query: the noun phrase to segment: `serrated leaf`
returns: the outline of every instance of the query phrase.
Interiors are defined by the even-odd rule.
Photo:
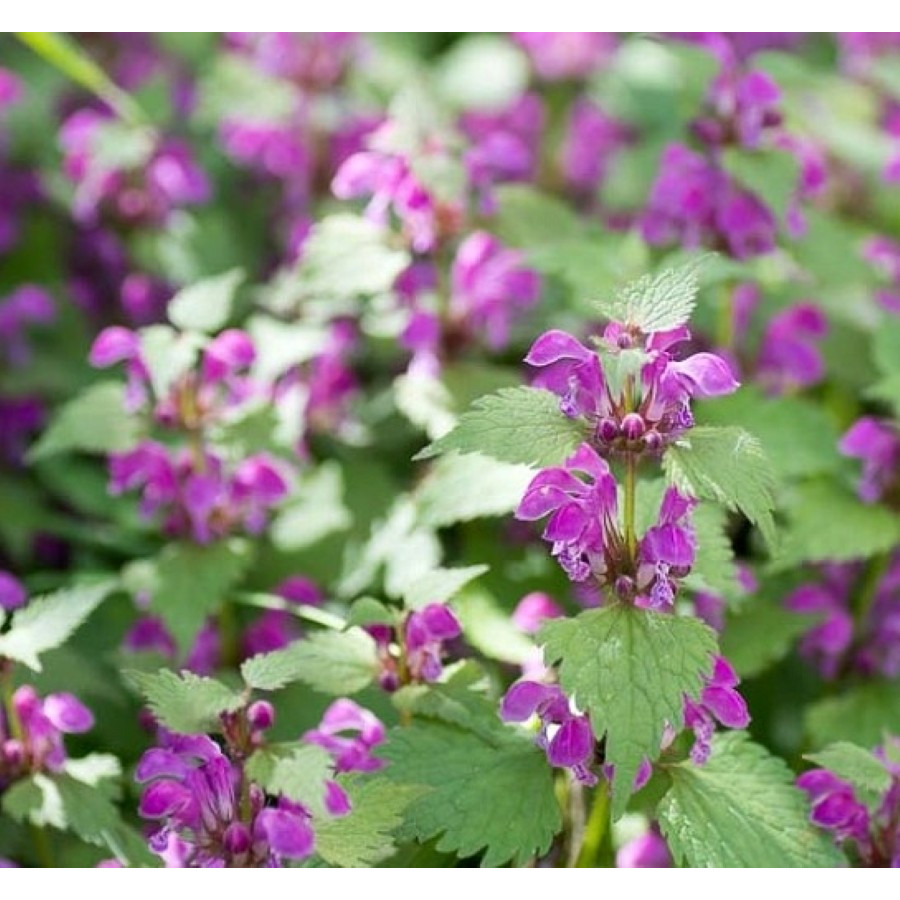
[[[366,778],[353,777],[339,780],[350,798],[352,808],[350,814],[339,818],[327,817],[316,823],[316,853],[330,865],[347,868],[370,867],[390,857],[396,849],[392,834],[402,823],[405,810],[413,800],[422,795],[426,789],[411,785],[399,785],[382,778],[370,776]]]
[[[665,725],[682,726],[684,697],[698,697],[705,677],[711,671],[716,645],[715,633],[698,619],[660,614],[615,604],[568,619],[553,620],[545,624],[538,636],[547,665],[559,665],[559,682],[578,707],[589,712],[596,737],[606,740],[606,761],[616,766],[613,787],[613,814],[617,819],[624,811],[634,777],[644,758],[657,759]]]
[[[300,681],[323,693],[335,695],[356,693],[371,683],[378,671],[375,641],[362,629],[354,627],[344,631],[321,631],[274,652],[253,657],[242,665],[241,672],[248,685],[261,690],[277,690],[293,682]]]
[[[900,733],[900,693],[895,682],[872,682],[846,691],[839,695],[822,699],[807,708],[805,716],[806,730],[813,745],[823,746],[834,742],[850,741],[863,746],[873,747],[882,743],[887,735]]]
[[[465,586],[488,570],[488,565],[475,565],[461,568],[441,568],[435,569],[412,582],[403,593],[404,604],[410,609],[419,609],[431,603],[446,603]]]
[[[787,522],[783,530],[781,551],[775,562],[777,569],[790,569],[801,563],[826,561],[841,562],[870,557],[888,551],[900,541],[900,519],[886,507],[875,504],[865,504],[841,484],[830,480],[797,485],[789,496],[786,513]]]
[[[757,196],[782,224],[790,207],[797,195],[800,165],[794,154],[788,151],[753,151],[736,148],[726,148],[722,154],[722,164],[739,185]]]
[[[177,733],[190,734],[217,731],[221,726],[221,713],[235,711],[244,705],[245,699],[241,694],[215,679],[196,675],[186,670],[178,674],[164,669],[154,674],[130,670],[124,674],[137,686],[155,717],[167,728]]]
[[[198,331],[210,334],[222,329],[230,318],[237,289],[244,279],[244,272],[239,269],[233,269],[222,274],[204,279],[181,289],[170,300],[167,309],[169,320],[180,329]]]
[[[473,679],[483,682],[485,672],[476,664],[470,662],[455,672],[446,682],[430,684],[408,685],[397,691],[392,698],[397,709],[417,718],[436,719],[474,733],[487,743],[497,745],[508,739],[510,730],[499,718],[497,704],[478,691]]]
[[[454,430],[418,453],[414,459],[426,459],[451,451],[463,453],[479,453],[503,462],[536,466],[548,466],[561,463],[589,434],[587,422],[568,418],[560,412],[558,397],[548,391],[525,387],[504,389],[476,400],[468,411],[463,414]]]
[[[477,453],[457,454],[451,453],[439,458],[417,488],[415,497],[422,521],[434,527],[442,527],[479,518],[506,515],[516,508],[535,472],[528,466],[505,463]]]
[[[777,475],[785,479],[794,479],[833,472],[841,466],[842,459],[837,450],[838,430],[824,408],[800,397],[764,397],[756,387],[747,386],[731,395],[702,404],[698,409],[697,422],[704,425],[724,426],[741,424],[759,440]]]
[[[114,583],[107,583],[62,590],[33,599],[27,606],[13,614],[11,630],[0,637],[0,657],[4,656],[22,663],[35,671],[42,671],[40,655],[61,646],[89,616],[113,589]]]
[[[387,234],[375,224],[359,216],[344,213],[326,217],[315,225],[305,243],[300,273],[302,285],[311,295],[345,298],[378,294],[390,290],[397,276],[409,264],[410,258],[407,252],[390,246]]]
[[[234,538],[207,545],[199,545],[186,542],[169,544],[156,559],[151,608],[160,615],[182,651],[186,651],[208,617],[219,609],[226,598],[229,590],[239,582],[251,560],[251,544],[241,539]]]
[[[598,301],[596,306],[601,314],[612,320],[633,325],[646,334],[673,329],[688,322],[695,307],[700,285],[699,274],[706,257],[699,257],[680,267],[667,269],[657,274],[648,274],[624,286],[612,300]]]
[[[693,590],[705,590],[731,599],[740,595],[741,589],[738,581],[731,539],[727,531],[727,514],[723,508],[711,502],[699,504],[692,514],[692,521],[696,535],[697,547],[694,563],[688,576],[684,581],[685,586]]]
[[[815,625],[820,617],[786,610],[774,597],[758,594],[727,616],[724,630],[720,638],[721,651],[742,678],[750,677],[758,674],[786,656],[790,651],[796,638]]]
[[[260,749],[253,754],[247,765],[247,775],[263,787],[266,792],[276,796],[281,794],[294,802],[303,804],[314,816],[328,816],[325,806],[325,782],[333,777],[333,761],[327,751],[316,745],[277,744]]]
[[[659,820],[670,848],[677,859],[695,868],[807,868],[839,866],[845,861],[828,835],[812,826],[808,820],[809,810],[805,795],[793,785],[793,774],[786,764],[740,732],[717,734],[709,761],[700,767],[688,761],[668,767],[673,785],[661,802],[658,811]]]
[[[107,453],[124,451],[135,445],[139,437],[139,422],[125,412],[124,387],[119,382],[103,381],[90,386],[63,405],[56,413],[49,426],[30,450],[28,456],[29,461],[36,461],[61,453],[76,451],[90,453]]]
[[[832,772],[840,778],[850,783],[864,802],[871,807],[880,802],[891,785],[892,778],[884,764],[869,750],[847,741],[842,741],[830,745],[817,753],[805,754],[804,758]]]
[[[480,865],[491,868],[510,860],[521,866],[534,856],[545,853],[562,822],[553,787],[553,774],[541,751],[531,741],[512,732],[493,745],[474,733],[443,722],[421,722],[410,728],[393,730],[380,754],[390,762],[382,776],[394,784],[432,789],[411,801],[405,815],[406,824],[399,834],[424,841],[441,835],[436,848],[466,856],[485,851]]]
[[[682,439],[670,446],[663,458],[663,465],[670,482],[683,493],[715,501],[732,510],[739,511],[758,527],[770,548],[775,544],[775,526],[772,514],[776,501],[774,472],[758,440],[743,429],[736,427],[699,427],[693,429]]]

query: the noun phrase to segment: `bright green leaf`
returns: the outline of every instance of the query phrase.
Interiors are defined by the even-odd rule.
[[[481,398],[461,417],[455,429],[417,454],[416,459],[427,459],[446,452],[479,453],[503,462],[536,466],[547,466],[561,463],[590,433],[586,422],[566,417],[560,412],[558,397],[548,391],[524,387],[503,390]]]
[[[880,801],[891,785],[892,778],[884,763],[869,750],[847,741],[842,741],[830,745],[817,753],[805,755],[805,759],[832,772],[840,778],[851,784],[870,808]]]
[[[670,482],[683,493],[715,501],[730,509],[740,511],[759,528],[770,547],[775,544],[775,528],[772,513],[776,502],[774,472],[758,440],[743,429],[736,427],[713,428],[709,427],[698,427],[687,433],[685,437],[670,446],[663,458],[663,465]]]
[[[796,199],[800,163],[791,151],[755,151],[736,148],[727,148],[722,155],[723,166],[741,186],[756,195],[775,216],[783,224],[790,206]]]
[[[431,571],[409,584],[404,592],[403,597],[406,606],[411,609],[419,609],[431,603],[446,603],[466,585],[486,572],[490,568],[484,564],[458,568],[439,568]]]
[[[827,697],[807,707],[805,718],[806,729],[813,745],[822,746],[835,742],[848,741],[867,747],[874,747],[883,743],[886,735],[900,733],[900,693],[895,682],[871,682],[845,691],[837,696]]]
[[[324,817],[328,815],[325,805],[325,783],[333,777],[333,761],[329,753],[318,745],[283,744],[270,745],[255,752],[248,762],[247,775],[272,795],[283,795],[294,802],[303,804],[314,816]]]
[[[168,305],[168,315],[171,322],[180,329],[198,331],[211,334],[223,328],[230,318],[237,289],[245,277],[241,269],[233,269],[222,274],[204,279],[181,289],[173,296]]]
[[[697,697],[711,668],[716,646],[715,633],[698,619],[659,614],[616,603],[569,619],[554,620],[545,624],[538,636],[548,665],[558,665],[561,686],[580,708],[589,712],[597,739],[606,739],[606,761],[616,766],[613,788],[613,813],[617,818],[624,810],[634,776],[644,758],[656,759],[667,723],[677,728],[682,725],[684,696]]]
[[[90,453],[99,453],[121,452],[134,446],[139,438],[139,425],[136,419],[125,412],[124,386],[114,381],[101,381],[89,387],[64,404],[56,413],[50,424],[30,451],[29,460],[36,461],[60,453],[76,451]]]
[[[0,637],[0,657],[4,656],[18,661],[38,672],[42,670],[40,655],[61,646],[80,626],[113,589],[114,585],[108,582],[98,585],[74,587],[35,598],[25,607],[14,614],[11,629]]]
[[[663,832],[676,859],[694,868],[808,868],[840,866],[844,860],[829,835],[810,824],[808,803],[804,794],[793,785],[794,775],[784,762],[750,740],[741,731],[717,735],[714,739],[712,755],[704,765],[698,766],[689,761],[668,767],[673,785],[661,802],[658,813]]]
[[[183,734],[201,733],[220,730],[222,713],[235,711],[245,704],[245,699],[240,693],[212,678],[198,676],[186,670],[179,674],[163,669],[154,674],[130,670],[125,674],[138,687],[155,717],[166,727],[175,732]]]

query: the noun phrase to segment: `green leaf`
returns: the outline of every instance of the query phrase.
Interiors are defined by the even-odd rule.
[[[673,785],[661,802],[657,812],[663,832],[676,859],[694,868],[807,868],[840,866],[845,860],[834,846],[830,836],[812,826],[808,820],[808,803],[804,794],[792,784],[794,775],[784,762],[750,740],[741,731],[716,735],[713,741],[713,752],[707,764],[700,766],[687,762],[667,767]]]
[[[286,80],[269,75],[248,59],[232,54],[220,54],[204,60],[199,89],[197,117],[204,123],[213,126],[218,126],[221,120],[229,116],[242,121],[263,124],[288,124],[296,114],[296,94],[292,85]]]
[[[107,582],[99,585],[74,587],[35,598],[24,608],[13,614],[11,630],[0,637],[0,657],[4,656],[22,663],[39,673],[42,669],[40,655],[61,646],[91,614],[114,588],[114,583]]]
[[[881,322],[872,337],[873,343],[872,348],[874,361],[881,374],[888,376],[900,374],[900,324],[892,319]]]
[[[141,330],[141,354],[147,368],[153,392],[157,398],[167,397],[171,389],[178,380],[194,367],[203,338],[191,332],[181,333],[166,325],[153,325]]]
[[[393,621],[395,612],[384,604],[371,597],[365,596],[354,601],[350,608],[347,622],[347,626],[362,626],[372,624],[388,623]]]
[[[575,618],[549,621],[538,635],[547,665],[559,664],[559,682],[578,707],[589,712],[597,739],[606,739],[606,761],[616,766],[613,788],[613,815],[618,818],[624,811],[635,774],[644,758],[657,759],[666,723],[679,729],[683,722],[683,696],[698,697],[705,676],[710,673],[716,646],[715,633],[698,619],[661,614],[616,604],[586,612]]]
[[[434,527],[441,527],[478,518],[506,515],[515,510],[535,472],[529,466],[504,463],[476,453],[451,453],[439,458],[419,485],[415,497],[422,521]]]
[[[501,609],[490,595],[476,588],[463,591],[454,601],[453,607],[461,623],[467,642],[490,658],[515,665],[520,665],[538,656],[537,648],[532,640],[515,626],[509,613]]]
[[[693,591],[701,590],[718,594],[728,599],[738,598],[742,590],[738,581],[731,538],[728,534],[727,513],[722,507],[710,502],[699,504],[692,516],[697,542],[697,548],[694,563],[684,584]]]
[[[340,467],[335,461],[327,461],[306,473],[293,492],[290,503],[278,512],[271,525],[272,542],[280,549],[286,551],[297,550],[314,544],[330,534],[348,529],[352,521],[351,516],[344,503],[344,478]]]
[[[326,817],[325,798],[325,783],[333,777],[333,762],[329,753],[319,746],[291,744],[271,745],[254,752],[247,765],[247,775],[272,795],[282,794],[294,802],[303,804],[314,816]]]
[[[479,398],[461,418],[455,429],[418,453],[414,459],[418,460],[430,458],[446,452],[479,453],[503,462],[536,466],[558,465],[588,437],[589,430],[586,422],[568,418],[559,411],[559,398],[548,391],[518,386]]]
[[[775,542],[775,526],[772,514],[776,501],[774,472],[758,440],[743,429],[736,427],[699,427],[692,430],[682,439],[671,445],[663,458],[663,465],[670,482],[683,493],[715,501],[732,510],[738,510],[759,528],[771,548]]]
[[[649,274],[625,285],[611,301],[599,301],[596,305],[600,313],[612,320],[633,325],[645,333],[670,330],[686,323],[690,318],[696,304],[700,284],[699,275],[707,257],[699,257],[680,267],[666,269],[657,274]]]
[[[797,485],[788,497],[786,514],[787,522],[783,530],[781,551],[774,564],[779,569],[791,569],[803,562],[835,561],[840,562],[870,557],[888,551],[900,541],[900,518],[884,506],[864,503],[839,483],[824,480]]]
[[[394,784],[432,789],[411,801],[406,813],[406,824],[399,835],[425,841],[442,834],[436,848],[467,857],[485,850],[481,865],[489,868],[512,860],[515,865],[524,865],[531,857],[545,853],[562,822],[553,787],[553,772],[533,741],[510,730],[493,744],[474,733],[443,722],[422,722],[408,728],[394,729],[380,754],[390,762],[381,777]]]
[[[843,461],[837,450],[839,432],[824,408],[800,397],[765,397],[756,387],[748,386],[729,396],[715,399],[699,406],[697,418],[699,424],[717,426],[741,425],[758,438],[777,475],[786,480],[791,480],[833,472],[841,467]]]
[[[807,615],[787,610],[781,604],[780,600],[765,594],[758,594],[727,616],[724,631],[720,638],[721,651],[742,678],[750,677],[758,674],[788,654],[796,638],[815,625],[820,617],[816,615]]]
[[[223,328],[230,318],[237,290],[245,277],[241,269],[233,269],[222,274],[208,278],[183,288],[176,293],[169,302],[167,310],[170,321],[180,329],[198,331],[210,334],[218,331]]]
[[[847,690],[839,695],[822,699],[807,708],[805,718],[806,729],[813,745],[823,746],[834,742],[850,741],[863,746],[872,747],[883,743],[887,734],[900,734],[900,693],[895,682],[872,682]]]
[[[442,55],[437,70],[437,83],[443,95],[460,109],[471,110],[476,109],[497,110],[510,104],[521,96],[527,88],[530,75],[528,61],[521,49],[498,35],[478,34],[467,34]]]
[[[118,797],[119,791],[119,780],[122,774],[121,764],[118,758],[112,754],[102,753],[93,753],[78,759],[67,759],[64,765],[64,771],[80,782],[96,787],[107,786],[112,797]]]
[[[800,164],[793,154],[788,151],[751,151],[735,148],[726,148],[722,155],[723,166],[732,176],[739,185],[756,195],[774,214],[780,223],[784,223],[785,217],[797,193]]]
[[[804,755],[804,758],[832,772],[840,778],[850,783],[866,804],[871,807],[880,802],[884,795],[891,786],[892,778],[884,764],[870,751],[847,741],[842,741],[830,745],[817,753]]]
[[[423,794],[425,790],[413,785],[399,785],[382,778],[370,776],[366,778],[353,777],[340,780],[351,801],[352,809],[351,814],[339,818],[327,817],[316,823],[316,853],[330,865],[348,868],[371,867],[391,856],[396,849],[392,834],[402,824],[405,811],[412,801]]]
[[[318,632],[285,648],[249,659],[240,668],[247,685],[260,690],[277,690],[295,681],[300,681],[323,693],[335,695],[356,693],[371,683],[378,671],[378,665],[374,640],[362,629],[354,627],[342,632],[330,631]]]
[[[139,437],[139,422],[125,412],[124,388],[120,383],[112,381],[101,381],[87,388],[63,405],[55,414],[49,426],[29,452],[28,459],[33,462],[61,453],[75,451],[91,453],[106,453],[123,451],[135,446]]]
[[[409,584],[403,594],[404,603],[409,609],[418,610],[431,603],[446,603],[465,586],[488,570],[487,564],[458,568],[439,568],[431,571]]]
[[[155,561],[155,577],[153,582],[151,608],[160,615],[182,651],[186,651],[209,616],[220,609],[229,592],[241,579],[251,560],[251,545],[243,539],[233,538],[206,545],[199,545],[187,542],[168,544]]]
[[[136,684],[154,715],[165,727],[177,733],[188,734],[218,731],[221,726],[221,713],[233,712],[245,705],[245,699],[241,694],[215,679],[198,676],[186,670],[179,674],[163,669],[154,674],[130,670],[125,673],[128,679]]]
[[[387,232],[362,217],[344,213],[326,217],[316,224],[304,245],[304,252],[300,272],[302,285],[311,295],[344,298],[374,295],[390,290],[397,276],[408,265],[410,258],[407,251],[391,248]]]
[[[531,187],[523,185],[501,185],[495,192],[497,211],[495,218],[497,232],[503,242],[512,246],[528,248],[543,246],[577,238],[582,234],[583,228],[578,217],[571,208],[557,198],[540,192]]]

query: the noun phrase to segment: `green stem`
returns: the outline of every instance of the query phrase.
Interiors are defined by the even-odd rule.
[[[870,558],[853,598],[852,607],[857,630],[864,628],[877,592],[878,587],[888,567],[890,558],[889,553],[882,553]]]
[[[589,868],[602,867],[601,862],[605,849],[609,843],[610,833],[610,796],[608,783],[603,782],[598,787],[595,793],[594,801],[588,821],[584,830],[584,837],[574,867],[583,868]]]
[[[53,853],[48,835],[44,829],[32,824],[30,830],[32,841],[34,845],[37,857],[43,868],[55,868]]]
[[[624,505],[624,523],[626,547],[629,559],[633,563],[637,556],[637,541],[635,519],[637,458],[633,453],[628,453],[625,458]]]
[[[733,350],[735,339],[735,327],[733,293],[729,284],[724,284],[721,290],[721,300],[719,308],[717,327],[717,341],[720,348],[729,350]]]

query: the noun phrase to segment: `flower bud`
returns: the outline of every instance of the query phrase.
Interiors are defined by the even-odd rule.
[[[662,449],[664,441],[658,431],[653,430],[646,433],[644,437],[644,447],[650,452],[657,452]]]
[[[619,575],[615,580],[614,589],[618,597],[623,600],[628,599],[633,595],[635,586],[633,579],[626,575]]]
[[[635,441],[641,438],[645,430],[645,424],[643,418],[637,413],[629,413],[623,419],[621,425],[621,430],[626,439],[630,441]]]
[[[597,435],[600,441],[607,443],[613,442],[619,435],[619,425],[612,419],[608,418],[600,421],[597,430]]]
[[[247,719],[251,727],[255,731],[263,731],[267,730],[273,726],[275,719],[275,712],[272,704],[267,701],[260,700],[253,703],[247,708]]]

